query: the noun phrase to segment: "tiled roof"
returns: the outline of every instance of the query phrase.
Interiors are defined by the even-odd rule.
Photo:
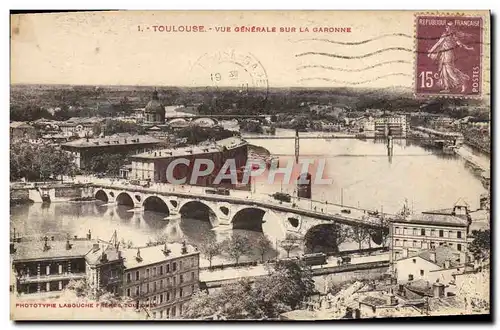
[[[10,124],[10,128],[32,128],[32,126],[24,122],[11,122]]]
[[[449,214],[435,213],[420,213],[422,214],[413,215],[410,217],[405,218],[401,217],[390,220],[393,222],[408,223],[420,224],[439,225],[461,227],[467,227],[468,223],[467,219]]]
[[[377,307],[378,306],[383,306],[388,305],[388,303],[386,299],[379,298],[370,296],[365,296],[360,302],[368,305]]]
[[[199,253],[193,246],[187,245],[187,253],[182,255],[182,244],[178,243],[171,243],[166,245],[170,252],[167,256],[164,252],[165,245],[161,245],[139,248],[128,249],[122,250],[122,255],[124,258],[124,265],[126,269],[131,269],[148,265],[150,265],[177,258],[182,257],[195,255]],[[138,250],[140,253],[140,259],[137,258]]]
[[[35,242],[31,241],[29,242],[25,242],[17,243],[15,246],[16,251],[13,256],[13,261],[24,261],[40,259],[70,258],[83,257],[92,247],[92,241],[70,241],[71,249],[66,249],[67,241],[48,241],[47,244],[50,249],[44,250],[45,241],[37,241]]]
[[[450,261],[450,267],[454,267],[460,264],[460,252],[448,246],[444,245],[435,248],[434,250],[424,250],[417,255],[421,257],[426,260],[434,263],[441,267],[445,267],[445,261],[448,260]],[[432,261],[431,256],[432,253],[435,253],[436,261]]]
[[[154,144],[158,144],[162,141],[148,135],[112,135],[101,138],[90,138],[88,139],[84,138],[73,141],[63,144],[63,146],[68,147],[84,148],[93,147],[101,147],[121,145],[133,145]]]
[[[86,254],[85,258],[88,263],[92,265],[110,262],[118,260],[121,258],[121,252],[119,251],[111,245],[107,245],[106,247],[95,250],[91,250]],[[104,255],[105,253],[105,259],[103,259]]]
[[[193,146],[178,148],[159,149],[159,150],[150,151],[132,156],[132,158],[137,158],[158,159],[176,157],[194,155],[204,154],[209,153],[215,153],[222,152],[224,147],[227,149],[233,149],[247,144],[246,141],[238,137],[229,138],[213,142],[205,143]]]

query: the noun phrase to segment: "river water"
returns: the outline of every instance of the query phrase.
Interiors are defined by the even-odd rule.
[[[325,158],[324,177],[332,178],[333,182],[328,185],[312,185],[313,199],[372,209],[376,209],[391,213],[399,211],[406,199],[410,208],[415,212],[452,207],[457,200],[463,198],[473,210],[479,208],[479,195],[485,191],[480,181],[466,165],[464,160],[457,156],[441,155],[405,141],[394,141],[393,158],[388,158],[385,143],[369,140],[365,141],[352,139],[316,140],[301,139],[300,144],[300,158]],[[97,202],[37,204],[11,206],[11,227],[21,236],[36,236],[42,233],[50,236],[59,234],[84,236],[90,228],[93,237],[109,239],[116,229],[120,240],[130,241],[135,245],[144,245],[160,236],[167,237],[171,241],[185,240],[193,244],[199,244],[203,241],[212,239],[221,240],[229,234],[212,230],[208,221],[185,218],[168,222],[163,220],[165,215],[152,212],[130,213],[130,207],[119,205],[103,205]],[[265,147],[274,155],[280,157],[280,163],[294,160],[295,143],[293,139],[283,140],[248,140],[253,144]],[[278,191],[293,193],[296,185],[288,184],[257,182],[255,191],[270,193]],[[282,238],[279,228],[274,228],[271,221],[262,226],[273,243]],[[253,241],[263,234],[256,232],[240,230]],[[240,260],[261,259],[255,251],[251,251]],[[277,136],[293,136],[294,132],[278,129]],[[342,249],[355,247],[346,245]],[[273,257],[271,252],[267,257]]]

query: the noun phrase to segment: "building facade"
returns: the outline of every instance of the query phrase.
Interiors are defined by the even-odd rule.
[[[165,107],[159,99],[158,93],[155,89],[152,94],[152,98],[146,106],[144,110],[144,114],[143,118],[144,124],[148,125],[152,125],[165,124]]]
[[[141,153],[155,148],[162,143],[162,141],[153,137],[146,135],[132,135],[126,133],[122,134],[117,134],[109,136],[97,138],[83,138],[60,145],[62,149],[67,151],[73,155],[76,166],[80,169],[89,169],[94,157],[105,154],[117,154],[126,157],[137,153]]]
[[[381,117],[375,119],[374,126],[375,132],[377,136],[386,136],[390,135],[398,137],[405,137],[409,128],[407,119],[405,115],[397,115],[399,116]]]
[[[86,278],[86,266],[85,255],[90,249],[92,245],[90,241],[49,241],[46,237],[43,243],[37,242],[24,242],[16,244],[12,256],[12,262],[15,278],[16,276],[16,290],[18,294],[26,294],[50,292],[63,290],[71,280],[80,280]]]
[[[452,209],[424,212],[419,215],[403,217],[391,220],[389,231],[391,242],[391,261],[395,261],[427,249],[433,249],[445,245],[460,252],[467,253],[467,240],[470,222],[470,215],[466,206],[456,206]]]
[[[160,319],[177,318],[182,315],[185,304],[198,289],[199,277],[199,253],[194,247],[184,244],[173,243],[173,244],[153,246],[123,251],[125,256],[122,295],[133,299],[138,307],[143,306],[150,310],[150,314],[153,319]]]
[[[13,122],[11,123],[10,124],[10,138],[11,140],[22,139],[26,140],[35,139],[36,137],[36,128],[24,122]]]
[[[245,166],[248,158],[248,143],[240,138],[236,137],[231,137],[225,139],[189,147],[155,150],[131,156],[132,164],[132,168],[130,174],[130,179],[147,180],[164,183],[171,182],[173,178],[176,180],[186,179],[185,183],[190,183],[194,165],[197,159],[211,160],[214,164],[214,171],[208,175],[197,178],[192,184],[203,186],[212,186],[216,177],[226,160],[230,159],[234,160],[237,170]],[[167,170],[170,164],[172,169],[171,178],[167,177]],[[185,164],[179,162],[181,159],[188,162]],[[221,182],[222,186],[228,182]],[[175,162],[175,166],[171,163]]]

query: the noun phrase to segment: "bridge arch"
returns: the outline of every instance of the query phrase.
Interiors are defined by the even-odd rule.
[[[145,198],[142,204],[145,211],[150,211],[167,214],[168,215],[170,214],[170,210],[166,202],[161,198],[157,196],[152,195]]]
[[[184,202],[179,205],[179,213],[184,217],[191,217],[200,220],[205,220],[210,222],[213,228],[218,225],[219,221],[216,210],[209,204],[199,200],[189,200]]]
[[[102,201],[105,203],[107,203],[109,202],[109,198],[105,191],[101,189],[100,189],[94,194],[95,199]]]
[[[116,198],[116,204],[119,205],[124,205],[133,207],[134,206],[134,202],[132,198],[129,194],[125,192],[122,192],[118,194]]]
[[[341,236],[344,228],[341,225],[333,223],[328,223],[326,224],[319,224],[311,227],[306,233],[304,237],[305,253],[328,252],[338,252],[339,250],[338,242],[342,240]]]
[[[191,124],[202,127],[210,127],[214,126],[218,124],[218,121],[213,118],[209,118],[201,117],[203,118],[199,118],[192,120]]]
[[[234,229],[242,229],[263,232],[262,224],[264,223],[264,215],[266,214],[266,210],[255,206],[247,207],[241,209],[234,214],[231,220],[233,230]]]

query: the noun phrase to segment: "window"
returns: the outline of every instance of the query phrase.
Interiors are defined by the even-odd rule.
[[[420,270],[420,276],[424,276],[424,272],[425,274],[424,270]]]
[[[443,230],[439,230],[439,237],[444,237],[444,231]]]
[[[166,311],[166,318],[169,318],[170,316],[170,308],[167,308]]]
[[[127,297],[130,297],[130,288],[128,288],[127,291]]]
[[[425,236],[426,234],[426,233],[425,229],[421,229],[421,236]]]
[[[160,319],[164,318],[163,317],[163,310],[161,310],[159,316],[160,314]]]
[[[413,247],[419,247],[418,244],[418,243],[415,239],[413,242]]]
[[[140,279],[139,271],[136,271],[136,281],[139,281]]]
[[[407,240],[403,240],[403,246],[406,247],[407,245]]]
[[[179,315],[182,315],[183,310],[183,306],[181,303],[179,306]]]
[[[415,228],[413,230],[413,236],[418,236],[418,230],[419,229]]]
[[[156,276],[156,267],[153,267],[152,275],[153,277]]]
[[[146,293],[149,293],[150,288],[150,284],[148,282],[146,285]]]
[[[403,229],[403,235],[408,235],[408,229],[409,228],[405,227]]]
[[[167,264],[166,267],[166,273],[169,273],[170,271],[170,264]]]
[[[179,270],[182,270],[183,268],[183,262],[181,261],[179,261]]]
[[[171,296],[170,298],[170,292],[167,292],[166,295],[166,300],[167,302],[170,301]]]
[[[157,288],[157,284],[155,281],[153,284],[153,292],[156,292]]]
[[[183,288],[180,288],[179,291],[179,297],[182,298],[183,296]]]
[[[416,258],[412,259],[413,263],[416,263],[416,259],[414,259]]]
[[[152,303],[155,304],[156,304],[157,296],[155,296],[157,295],[153,296]]]
[[[462,250],[461,245],[462,244],[457,244],[457,250],[460,251]]]
[[[408,277],[408,281],[413,281],[414,278],[412,274],[409,274]]]
[[[176,306],[173,306],[171,309],[172,318],[173,317],[177,316],[176,315]]]
[[[184,281],[183,275],[182,273],[179,277],[179,282],[182,284]]]
[[[440,246],[444,245],[444,242],[440,242],[439,245]]]
[[[177,269],[177,264],[175,261],[172,266],[173,266],[172,269],[173,267],[172,271],[175,272]]]
[[[153,319],[156,319],[156,314],[158,313],[154,312],[153,313]]]
[[[191,273],[191,281],[194,281],[195,279],[195,274],[193,270]]]
[[[176,283],[176,278],[174,275],[173,280],[173,284],[175,287]]]
[[[435,230],[433,229],[431,229],[431,236],[433,236],[434,238],[435,234]]]
[[[129,273],[127,273],[127,283],[130,283],[131,281],[131,274]]]
[[[138,286],[136,286],[136,291],[135,295],[138,296],[140,293],[140,287]]]
[[[395,246],[400,246],[400,241],[401,240],[397,239],[395,241]]]
[[[457,231],[457,238],[462,238],[462,232],[461,231]]]
[[[399,227],[395,227],[395,234],[400,234],[400,228]]]
[[[160,289],[164,288],[163,287],[163,280],[161,280],[160,283]]]
[[[162,302],[163,304],[163,298],[164,298],[163,294],[161,294],[159,300],[160,305]]]
[[[146,276],[144,277],[149,278],[150,274],[150,270],[148,267],[146,270]]]
[[[159,269],[159,274],[160,276],[163,275],[163,266],[160,266]]]
[[[191,287],[191,294],[194,294],[195,290],[195,286],[193,284]]]

